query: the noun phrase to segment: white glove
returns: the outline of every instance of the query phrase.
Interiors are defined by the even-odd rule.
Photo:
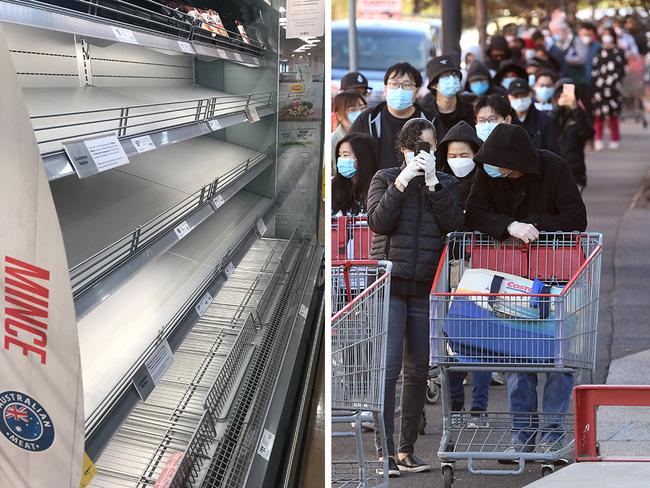
[[[525,243],[531,242],[535,240],[539,237],[539,232],[536,227],[531,224],[523,223],[515,221],[508,225],[507,230],[512,237],[517,238],[521,240]]]
[[[435,165],[436,165],[435,155],[424,151],[420,151],[420,153],[413,159],[424,172],[425,176],[425,182],[426,186],[433,190],[433,189],[439,182],[438,178],[437,178]]]
[[[405,189],[411,180],[417,176],[419,176],[423,173],[421,169],[415,159],[411,160],[401,172],[396,179]]]

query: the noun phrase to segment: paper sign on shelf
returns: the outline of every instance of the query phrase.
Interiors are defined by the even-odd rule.
[[[191,44],[187,42],[182,41],[178,41],[178,44],[181,50],[182,51],[189,54],[195,54],[195,52]]]
[[[213,199],[213,201],[216,208],[216,209],[220,208],[225,202],[225,201],[222,195],[220,194]]]
[[[217,49],[217,52],[220,58],[224,58],[227,59],[227,55],[225,51],[221,49]]]
[[[243,60],[242,56],[238,53],[234,53],[234,58],[239,61],[243,61]]]
[[[235,268],[232,262],[230,262],[226,267],[224,271],[226,278],[230,278],[230,276],[234,273],[235,269]]]
[[[118,41],[133,44],[139,44],[132,31],[130,30],[113,26],[112,29],[116,38]]]
[[[286,39],[304,37],[318,37],[324,35],[324,0],[287,0],[287,12],[286,35]]]
[[[204,296],[202,297],[200,301],[195,307],[196,311],[200,318],[205,312],[213,300],[213,298],[209,292],[206,292]]]
[[[66,153],[70,159],[79,177],[82,178],[118,167],[129,163],[129,160],[116,135],[113,134],[80,141],[63,142],[63,146]]]
[[[149,135],[145,135],[137,138],[132,138],[131,141],[134,147],[138,153],[141,153],[157,149],[153,141]]]
[[[145,362],[145,366],[154,384],[156,386],[170,366],[173,360],[173,354],[167,340],[164,340],[156,349],[148,360]]]
[[[275,438],[275,434],[274,434],[266,429],[264,429],[260,442],[257,454],[268,461],[270,458],[271,453],[274,443]]]
[[[212,131],[216,131],[221,129],[222,127],[220,123],[217,119],[213,119],[208,121],[210,127]]]
[[[170,488],[173,481],[176,473],[184,458],[184,452],[177,451],[172,454],[167,460],[163,469],[160,474],[153,488]]]
[[[267,228],[263,220],[264,219],[259,219],[256,224],[257,229],[261,236],[262,236],[267,232]]]
[[[260,119],[259,115],[255,106],[250,106],[250,105],[245,108],[245,112],[250,123],[254,123],[259,121]]]
[[[179,226],[177,226],[174,230],[179,239],[181,239],[191,231],[191,229],[187,221],[183,221]]]
[[[86,488],[90,483],[96,474],[96,467],[92,461],[84,451],[83,461],[82,474],[80,482],[80,488]]]
[[[309,309],[306,305],[302,304],[300,306],[299,315],[306,319],[309,311]]]

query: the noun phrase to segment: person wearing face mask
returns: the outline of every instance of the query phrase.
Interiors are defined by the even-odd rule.
[[[586,51],[584,55],[585,59],[582,68],[582,77],[579,72],[580,64],[574,67],[579,71],[569,76],[575,81],[576,87],[576,95],[583,104],[588,115],[593,116],[593,110],[591,102],[593,92],[592,77],[592,69],[594,56],[599,51],[601,46],[597,36],[596,27],[590,23],[586,22],[579,25],[578,38],[585,47]]]
[[[485,95],[498,94],[505,95],[506,93],[505,89],[493,82],[492,77],[489,70],[485,64],[477,60],[475,60],[469,67],[467,74],[467,81],[464,90],[472,95],[467,95],[474,98]]]
[[[496,72],[503,61],[507,60],[511,58],[508,42],[504,36],[496,35],[491,38],[490,43],[487,49],[486,54],[485,63],[489,70],[492,76],[495,76]]]
[[[512,109],[507,99],[503,96],[495,94],[493,95],[479,97],[474,104],[474,112],[476,119],[476,132],[479,139],[485,141],[497,125],[503,123],[509,124],[512,123]]]
[[[422,77],[419,71],[408,63],[402,62],[388,68],[384,77],[386,101],[365,110],[361,113],[352,125],[350,132],[369,134],[377,141],[379,154],[379,168],[391,168],[399,158],[399,153],[395,146],[395,138],[406,122],[412,119],[423,119],[431,122],[439,133],[444,133],[437,115],[421,107],[416,101],[417,92],[422,85]]]
[[[564,52],[559,47],[555,45],[551,37],[547,37],[540,31],[538,30],[533,33],[531,37],[536,54],[536,56],[540,61],[548,63],[558,72],[560,76],[566,76],[566,62]]]
[[[367,108],[367,104],[363,96],[357,93],[347,92],[341,92],[334,97],[332,104],[332,110],[337,124],[338,124],[331,136],[332,150],[332,156],[333,164],[336,165],[336,148],[340,140],[349,132],[353,122],[357,119],[361,112]]]
[[[620,140],[619,121],[619,115],[623,105],[622,86],[622,81],[625,75],[626,58],[624,54],[617,46],[616,34],[613,28],[605,28],[602,38],[602,47],[594,57],[592,71],[593,84],[592,105],[594,116],[594,123],[595,135],[594,148],[598,151],[603,150],[603,127],[605,119],[607,119],[611,137],[609,148],[613,150],[618,149]]]
[[[566,162],[554,153],[543,150],[536,150],[525,130],[513,124],[498,124],[473,158],[480,167],[467,200],[466,227],[488,234],[495,239],[502,240],[510,237],[529,243],[537,240],[540,231],[583,232],[587,225],[586,208]],[[536,440],[538,421],[530,415],[538,410],[537,386],[539,375],[532,373],[508,373],[507,380],[510,408],[513,418],[512,439],[507,452],[531,452],[535,447],[537,452],[545,453],[556,447],[566,437],[561,415],[566,413],[570,401],[573,382],[572,374],[552,373],[546,375],[542,405],[545,436]]]
[[[461,95],[462,88],[460,83],[461,77],[461,71],[453,56],[446,55],[433,58],[427,63],[427,76],[429,80],[428,88],[430,92],[421,99],[421,105],[427,110],[433,113],[437,113],[444,132],[461,120],[465,120],[473,125],[473,114],[471,102]]]
[[[369,135],[352,133],[347,135],[340,140],[335,149],[336,158],[335,173],[332,182],[332,214],[354,215],[365,214],[367,195],[371,180],[377,168],[377,155],[376,142]]]
[[[576,98],[572,90],[564,90],[564,85],[572,84],[572,80],[568,78],[561,78],[555,85],[555,95],[553,101],[554,108],[551,114],[551,119],[559,136],[560,156],[568,163],[575,181],[580,191],[587,185],[587,179],[584,150],[586,142],[594,136],[595,132],[590,118],[585,111],[583,106]]]
[[[548,70],[539,70],[536,75],[536,80],[534,85],[535,99],[535,108],[540,111],[549,114],[552,112],[553,108],[552,98],[554,93],[554,85],[557,80],[555,72]]]
[[[515,116],[512,123],[520,126],[527,131],[535,147],[535,148],[548,150],[559,154],[559,147],[557,143],[557,138],[555,130],[548,115],[536,109],[532,102],[532,92],[526,80],[519,79],[511,83],[508,92],[508,98],[514,112]]]
[[[390,292],[386,362],[384,418],[388,452],[382,452],[377,441],[378,457],[389,456],[389,476],[399,476],[400,471],[415,472],[431,471],[431,465],[415,456],[414,445],[418,437],[418,425],[425,402],[429,365],[429,294],[443,247],[443,238],[448,232],[460,229],[463,223],[463,214],[458,195],[456,179],[435,169],[436,130],[431,122],[421,119],[408,120],[398,135],[396,142],[400,156],[394,167],[377,171],[371,182],[367,201],[369,226],[374,234],[371,247],[371,259],[390,260],[393,264]],[[403,366],[404,374],[401,403],[402,407],[399,444],[396,448],[393,438],[394,430],[396,383]]]
[[[517,79],[527,79],[527,73],[525,68],[521,63],[511,60],[507,60],[502,63],[494,77],[494,83],[501,86],[506,92],[512,82]]]

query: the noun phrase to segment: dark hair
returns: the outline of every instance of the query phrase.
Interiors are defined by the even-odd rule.
[[[603,31],[604,35],[606,33],[610,34],[613,38],[613,43],[615,47],[617,44],[617,35],[615,30],[611,27],[605,27]]]
[[[478,97],[474,104],[474,117],[476,118],[480,110],[486,107],[490,107],[497,114],[504,118],[512,114],[512,109],[508,100],[504,96],[497,94],[493,94],[489,95],[485,95]]]
[[[542,68],[537,71],[535,75],[537,81],[540,78],[544,76],[550,77],[553,83],[554,83],[558,80],[558,76],[557,72],[550,69],[544,68]]]
[[[535,30],[537,31],[534,31],[531,37],[532,41],[540,40],[544,40],[545,38],[544,34],[539,30]]]
[[[597,33],[597,29],[595,25],[593,23],[587,22],[581,22],[579,26],[579,30],[582,29],[588,30],[594,32],[592,33]]]
[[[344,115],[347,111],[347,109],[355,105],[360,102],[367,107],[367,103],[363,96],[357,93],[347,92],[341,92],[334,97],[332,104],[332,112],[338,115]]]
[[[344,213],[350,212],[355,213],[361,210],[360,205],[365,209],[368,190],[372,179],[377,169],[378,163],[377,145],[375,139],[368,134],[352,133],[342,138],[335,147],[335,159],[337,159],[341,145],[346,142],[350,144],[354,153],[357,163],[357,170],[353,178],[346,178],[340,175],[335,164],[335,173],[332,183],[332,212],[340,211]]]
[[[524,39],[520,37],[515,37],[517,38],[513,39],[513,43],[515,43],[515,42],[521,46],[522,47],[519,47],[520,50],[524,48],[525,46],[525,41]]]
[[[414,146],[417,141],[421,140],[421,133],[426,130],[432,130],[434,139],[437,144],[437,134],[434,125],[426,119],[420,118],[414,118],[406,122],[396,137],[395,142],[396,147],[398,150],[400,155],[402,155],[401,150],[403,149],[414,150]]]
[[[417,69],[407,62],[400,62],[388,68],[385,73],[384,78],[384,83],[386,86],[391,75],[400,76],[406,74],[410,76],[413,80],[417,88],[421,87],[423,82],[421,73]]]

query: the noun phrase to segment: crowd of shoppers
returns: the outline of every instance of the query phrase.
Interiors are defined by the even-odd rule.
[[[649,53],[645,33],[634,18],[570,25],[563,14],[555,12],[545,25],[528,29],[521,37],[493,35],[485,52],[469,50],[461,67],[458,54],[436,56],[427,63],[425,80],[417,69],[404,61],[388,68],[384,77],[385,102],[365,109],[362,95],[367,94],[367,79],[357,72],[346,75],[353,83],[333,100],[338,127],[333,135],[333,213],[365,214],[373,234],[371,258],[393,261],[389,317],[384,420],[389,452],[378,451],[379,457],[388,456],[390,476],[398,476],[400,471],[423,472],[432,468],[414,453],[427,382],[429,347],[429,295],[446,233],[453,231],[481,231],[500,241],[511,237],[530,244],[543,232],[586,230],[587,216],[581,193],[587,184],[585,149],[592,139],[594,150],[604,150],[604,126],[610,129],[609,150],[617,150],[620,143],[619,119],[623,105],[622,85],[630,59]],[[562,373],[547,374],[543,395],[544,429],[554,435],[536,439],[538,423],[522,413],[537,411],[537,374],[513,372],[507,379],[510,408],[514,415],[512,452],[527,452],[534,446],[542,451],[561,440],[563,433],[559,420],[568,408],[573,376]],[[451,411],[468,410],[471,427],[487,427],[488,395],[492,373],[474,371],[471,403],[466,407],[463,383],[466,373],[450,373]],[[404,376],[399,442],[395,443],[395,386],[401,371]]]

